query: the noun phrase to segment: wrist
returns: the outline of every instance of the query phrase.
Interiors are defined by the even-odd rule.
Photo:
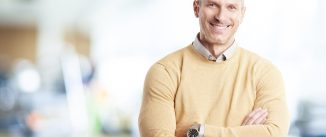
[[[195,124],[189,128],[187,132],[187,137],[204,137],[205,127],[205,125],[203,124]]]

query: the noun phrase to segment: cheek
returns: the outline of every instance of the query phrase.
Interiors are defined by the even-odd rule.
[[[202,19],[201,17],[200,21],[202,24],[203,25],[209,25],[209,23],[213,20],[215,19],[209,16],[202,16]]]
[[[235,14],[231,16],[231,20],[232,19],[234,23],[239,24],[240,24],[241,20],[241,16],[237,14]]]
[[[200,12],[199,13],[199,17],[203,19],[204,20],[210,20],[214,18],[214,12],[205,10],[204,10]]]
[[[238,19],[234,21],[234,23],[236,26],[237,28],[239,26],[241,22],[240,21],[239,19]]]
[[[199,19],[200,25],[204,27],[209,21],[206,16],[201,16]]]

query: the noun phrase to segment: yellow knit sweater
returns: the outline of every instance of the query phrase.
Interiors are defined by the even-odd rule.
[[[167,56],[153,65],[150,69],[145,80],[143,101],[139,118],[139,126],[141,137],[174,137],[177,130],[182,132],[184,137],[186,128],[196,123],[205,124],[205,137],[283,137],[287,136],[289,124],[289,116],[286,101],[282,77],[277,68],[268,61],[251,52],[239,47],[231,58],[223,62],[219,63],[209,61],[202,56],[190,45]],[[263,125],[240,126],[246,116],[255,109],[260,107],[267,109],[269,114],[266,123]]]

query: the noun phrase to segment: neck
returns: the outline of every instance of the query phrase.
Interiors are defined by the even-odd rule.
[[[218,44],[210,43],[206,41],[199,38],[200,42],[202,43],[204,47],[208,49],[211,54],[215,57],[217,57],[221,54],[231,46],[232,46],[235,40],[234,39],[227,42],[228,43],[222,44]]]

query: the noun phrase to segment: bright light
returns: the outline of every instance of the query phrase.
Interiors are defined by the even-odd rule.
[[[31,69],[27,69],[25,70],[24,70],[18,74],[18,84],[21,91],[26,92],[33,92],[37,91],[40,87],[41,81],[39,74],[36,70]]]

